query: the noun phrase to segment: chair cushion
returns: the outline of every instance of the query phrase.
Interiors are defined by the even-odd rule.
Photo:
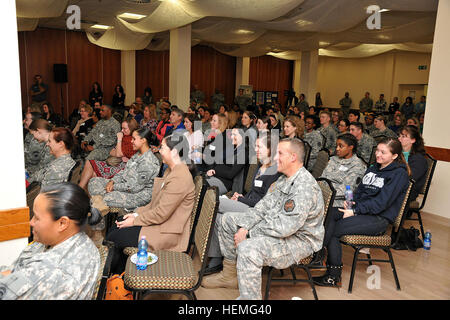
[[[313,259],[313,255],[311,255],[307,257],[300,260],[297,264],[300,265],[305,265],[309,264],[312,260]]]
[[[417,201],[411,201],[409,205],[410,208],[414,209],[418,209],[419,207],[419,202]]]
[[[388,235],[377,236],[359,235],[346,235],[340,238],[340,240],[345,243],[351,245],[358,245],[365,246],[363,245],[372,246],[380,246],[389,247],[391,244],[391,237]]]
[[[125,285],[129,288],[136,290],[155,289],[159,289],[186,290],[194,287],[197,277],[192,260],[187,254],[173,251],[158,250],[154,252],[158,258],[157,262],[148,266],[146,270],[137,270],[136,265],[128,258],[125,270],[124,279]]]

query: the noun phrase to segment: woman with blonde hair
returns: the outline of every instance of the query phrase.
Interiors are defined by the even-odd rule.
[[[228,127],[226,128],[230,129],[234,128],[237,125],[239,117],[239,112],[237,112],[233,110],[228,110],[230,111],[226,111],[225,114],[228,120]]]
[[[92,118],[93,108],[89,105],[87,104],[80,107],[79,110],[81,118],[78,121],[76,125],[72,131],[73,135],[77,138],[78,142],[81,142],[83,139],[90,131],[93,128],[94,122]]]
[[[158,123],[156,113],[156,108],[155,104],[149,104],[144,107],[143,113],[143,117],[139,123],[140,127],[141,128],[145,127],[150,129],[154,134],[158,125]]]
[[[285,118],[283,126],[283,134],[285,138],[293,138],[295,137],[303,139],[304,135],[304,131],[305,127],[304,122],[300,117],[291,115]]]

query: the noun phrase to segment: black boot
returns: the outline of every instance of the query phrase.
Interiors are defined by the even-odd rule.
[[[315,285],[321,286],[336,287],[340,288],[342,286],[341,281],[341,279],[342,265],[338,266],[327,265],[327,271],[324,276],[318,277],[313,277],[313,281]]]
[[[327,255],[327,252],[325,247],[319,250],[320,251],[314,253],[313,259],[310,264],[318,266],[325,266],[324,260]]]

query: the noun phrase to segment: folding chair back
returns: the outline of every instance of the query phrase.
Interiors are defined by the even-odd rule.
[[[314,164],[313,168],[311,169],[311,173],[313,177],[317,179],[321,176],[329,161],[329,152],[325,149],[321,149],[318,153],[316,161]]]

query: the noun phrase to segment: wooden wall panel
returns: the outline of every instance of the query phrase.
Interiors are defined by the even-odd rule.
[[[234,57],[223,54],[209,47],[198,45],[192,48],[191,55],[191,85],[197,84],[200,90],[202,90],[205,94],[206,102],[211,106],[211,97],[214,93],[216,88],[220,90],[225,96],[225,101],[227,104],[231,104],[234,98],[236,63],[236,58]]]
[[[279,102],[284,106],[286,102],[286,98],[284,95],[284,90],[288,90],[292,87],[293,67],[293,61],[277,58],[267,55],[263,56],[250,58],[249,84],[253,86],[253,90],[270,91],[278,91]]]
[[[104,100],[103,100],[105,104],[112,104],[112,98],[114,94],[114,89],[116,85],[121,83],[121,53],[119,50],[115,50],[104,48],[102,48],[102,79],[98,82],[101,84],[104,96]]]
[[[102,48],[89,42],[85,34],[81,32],[51,29],[39,28],[32,32],[19,32],[18,35],[21,78],[22,106],[24,110],[31,102],[31,98],[28,92],[35,74],[42,74],[45,83],[49,86],[47,100],[54,106],[55,112],[62,113],[61,106],[64,101],[64,115],[66,119],[73,109],[77,108],[81,99],[88,99],[93,81],[98,81],[103,89],[106,103],[111,103],[114,86],[121,82],[120,51]],[[68,71],[68,83],[64,84],[54,83],[53,65],[58,63],[66,63]],[[61,99],[61,88],[63,97]]]
[[[88,102],[90,89],[94,81],[98,81],[101,85],[102,71],[102,48],[98,46],[91,44],[84,33],[80,32],[67,32],[67,54],[68,76],[68,103],[65,114],[70,114],[74,109],[78,108],[80,100],[84,99]]]
[[[21,65],[21,70],[26,69],[26,88],[22,88],[22,93],[30,88],[33,82],[34,75],[41,74],[44,82],[49,86],[47,94],[47,99],[54,107],[55,111],[61,113],[61,104],[60,91],[53,79],[53,64],[60,63],[66,63],[65,36],[65,32],[60,30],[46,29],[38,29],[32,32],[19,32],[19,38],[23,38],[23,45],[19,45],[19,50],[24,50],[24,52],[20,52],[19,56],[24,55],[25,61],[20,61]],[[31,102],[31,97],[29,94],[26,96],[22,96],[22,102],[24,110]],[[21,83],[24,84],[22,78]],[[21,63],[25,62],[25,65]]]
[[[136,96],[143,96],[145,87],[150,87],[155,101],[157,101],[163,97],[169,97],[169,51],[152,51],[144,49],[136,51]]]

